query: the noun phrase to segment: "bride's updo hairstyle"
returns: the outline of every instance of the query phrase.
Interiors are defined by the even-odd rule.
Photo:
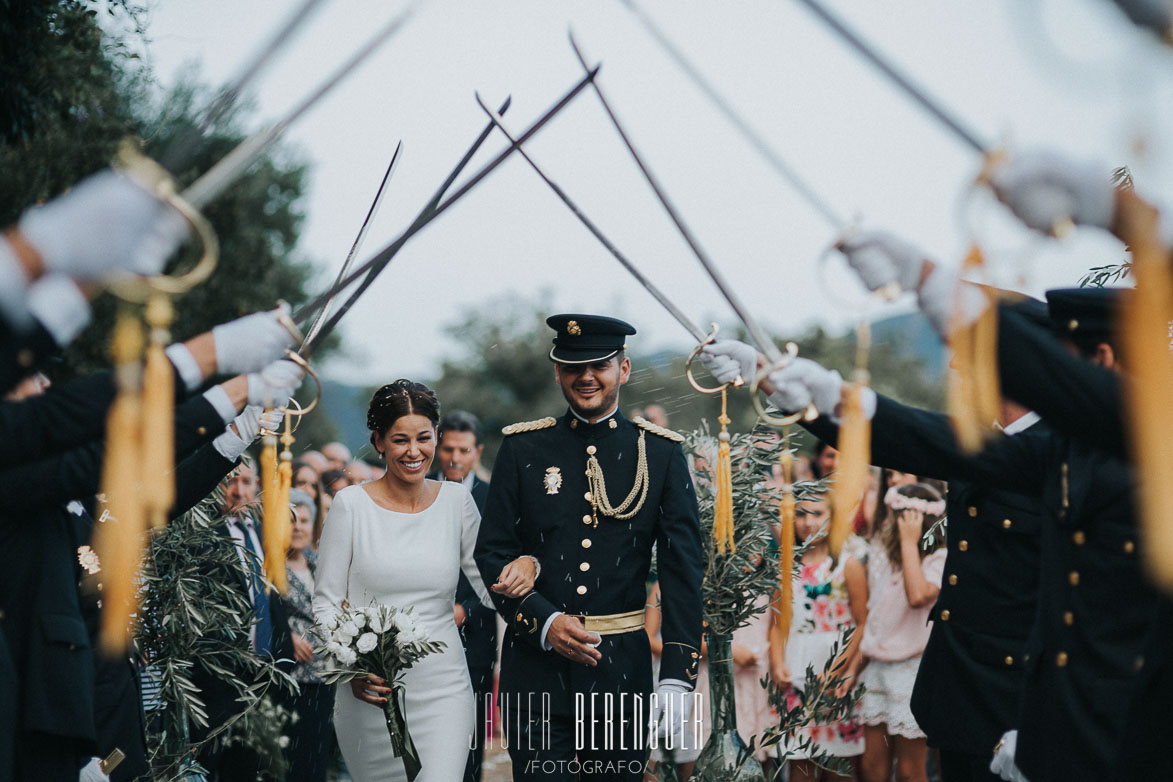
[[[367,427],[371,432],[370,439],[373,446],[378,438],[382,438],[399,418],[408,415],[421,415],[429,419],[435,427],[440,419],[440,404],[434,392],[424,384],[404,379],[399,379],[378,389],[373,396],[368,409],[367,418]]]

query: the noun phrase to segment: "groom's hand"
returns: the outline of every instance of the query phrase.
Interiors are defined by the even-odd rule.
[[[369,674],[365,679],[359,678],[351,680],[350,684],[354,697],[365,702],[381,707],[387,703],[387,696],[393,691],[385,686],[386,682],[382,678]]]
[[[546,639],[553,650],[571,661],[594,667],[601,658],[601,654],[595,646],[601,642],[601,637],[596,633],[586,631],[581,622],[563,613],[554,619],[547,633]]]

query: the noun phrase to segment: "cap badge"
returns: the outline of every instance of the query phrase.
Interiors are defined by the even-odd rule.
[[[580,327],[578,323],[574,320],[570,320],[567,324],[567,331],[568,335],[573,336],[580,336],[582,332]]]
[[[552,466],[547,468],[544,478],[544,483],[547,495],[553,495],[558,493],[563,481],[559,467]]]

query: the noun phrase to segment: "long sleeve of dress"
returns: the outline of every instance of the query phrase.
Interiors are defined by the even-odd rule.
[[[481,603],[485,605],[491,605],[489,593],[480,574],[474,555],[481,521],[481,517],[471,493],[465,492],[462,509],[461,550],[461,571],[468,580]]]
[[[318,561],[312,605],[314,616],[319,625],[327,625],[339,614],[341,605],[348,597],[348,588],[353,546],[353,511],[344,492],[340,492],[334,499],[324,524],[318,551]]]

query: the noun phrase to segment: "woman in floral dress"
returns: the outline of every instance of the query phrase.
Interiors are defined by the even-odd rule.
[[[789,634],[784,643],[776,623],[777,612],[771,611],[770,656],[772,678],[778,687],[787,687],[787,709],[793,709],[803,703],[807,667],[812,667],[817,677],[831,659],[833,648],[846,629],[856,627],[850,643],[842,647],[833,672],[851,686],[860,662],[858,648],[867,614],[867,582],[864,566],[845,552],[836,562],[831,558],[824,532],[819,532],[830,517],[830,507],[824,498],[806,500],[797,507],[795,536],[802,540],[816,536],[802,556],[799,575],[794,582],[794,612]],[[805,725],[781,744],[784,760],[790,760],[790,782],[812,782],[819,779],[845,779],[818,767],[810,759],[812,755],[825,754],[838,757],[856,757],[864,752],[864,731],[853,716],[841,722]],[[810,746],[800,746],[807,737],[811,741]]]

